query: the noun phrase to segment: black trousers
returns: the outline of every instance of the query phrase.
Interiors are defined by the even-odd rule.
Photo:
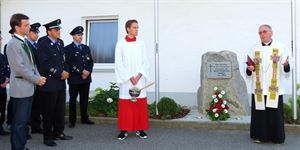
[[[7,96],[6,89],[7,88],[3,89],[4,88],[0,89],[0,131],[3,130],[2,124],[3,126],[5,119],[6,108],[7,98]]]
[[[12,97],[10,97],[10,101],[9,99],[7,106],[8,104],[7,109],[7,123],[6,121],[7,125],[12,125],[13,113],[13,112],[12,108],[13,110],[12,106],[13,108],[12,104],[13,106],[12,101]]]
[[[41,119],[42,111],[42,99],[40,95],[40,91],[37,89],[36,88],[34,95],[32,107],[31,120],[31,128],[34,129],[39,129],[41,128],[42,118]]]
[[[283,108],[283,96],[279,94],[278,108],[267,108],[267,106],[265,110],[257,110],[255,109],[255,105],[254,94],[252,94],[252,106],[251,117],[250,136],[251,138],[265,142],[283,143],[285,140],[284,117]],[[265,96],[264,95],[265,102],[267,97]]]
[[[76,105],[78,94],[80,95],[80,105],[81,121],[85,122],[88,118],[88,114],[87,111],[89,95],[90,85],[90,83],[85,83],[87,84],[70,84],[69,87],[69,93],[70,97],[69,106],[69,119],[70,123],[75,123],[77,119],[76,116]]]
[[[44,91],[40,91],[40,95],[43,99],[42,111],[43,123],[43,130],[44,140],[52,140],[54,136],[63,133],[64,127],[64,119],[65,109],[66,97],[66,93],[65,89],[60,91],[49,92]]]

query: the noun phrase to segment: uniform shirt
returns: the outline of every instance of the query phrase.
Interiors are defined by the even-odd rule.
[[[43,91],[56,91],[65,90],[66,86],[65,84],[65,80],[61,80],[61,75],[63,71],[64,70],[68,72],[68,67],[65,61],[64,43],[61,39],[57,39],[57,41],[54,40],[47,36],[46,36],[39,38],[38,43],[37,53],[39,64],[39,71],[41,75],[47,78],[47,81],[44,86],[38,88]]]
[[[89,83],[93,80],[91,80],[91,75],[93,68],[93,60],[91,55],[90,48],[86,45],[74,42],[72,42],[72,43],[66,46],[65,49],[66,59],[66,63],[68,64],[70,72],[70,76],[68,79],[68,84],[78,84]],[[90,74],[87,79],[83,80],[81,76],[84,69],[90,72]]]

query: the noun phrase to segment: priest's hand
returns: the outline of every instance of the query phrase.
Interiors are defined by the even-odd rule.
[[[286,66],[289,64],[289,56],[288,56],[285,61],[283,65]]]
[[[64,80],[68,78],[69,77],[69,73],[64,70],[61,75],[61,80]]]
[[[252,66],[247,66],[247,69],[252,72],[254,71],[255,67],[251,65]]]
[[[38,84],[39,86],[43,86],[46,82],[46,78],[42,76],[39,78]]]

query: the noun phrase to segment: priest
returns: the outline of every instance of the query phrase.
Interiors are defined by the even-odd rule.
[[[148,60],[146,56],[146,50],[144,42],[137,37],[138,33],[138,22],[135,20],[127,20],[125,27],[127,34],[127,36],[118,41],[115,51],[115,71],[117,82],[120,88],[119,91],[118,119],[118,127],[121,132],[118,137],[119,140],[124,140],[127,136],[129,131],[135,131],[137,136],[144,139],[148,137],[147,136],[144,130],[148,130],[148,119],[147,100],[146,91],[145,89],[141,91],[139,96],[135,98],[131,97],[128,91],[133,88],[141,88],[145,86],[147,81],[149,81],[149,65]]]
[[[284,143],[285,139],[284,119],[283,108],[283,96],[285,93],[285,84],[289,75],[290,69],[289,57],[291,52],[287,49],[280,43],[272,39],[273,32],[271,25],[264,24],[259,27],[260,42],[253,47],[248,55],[246,72],[252,82],[251,93],[252,91],[252,100],[251,119],[250,136],[256,143],[267,142],[272,142],[278,144]]]

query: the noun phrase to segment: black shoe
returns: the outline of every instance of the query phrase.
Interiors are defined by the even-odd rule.
[[[41,128],[32,128],[31,133],[34,134],[43,134],[43,129]]]
[[[72,138],[72,136],[68,136],[63,133],[57,135],[56,134],[55,139],[66,140],[71,140]]]
[[[58,145],[54,142],[56,141],[50,140],[44,140],[44,144],[47,146],[53,147]]]
[[[69,126],[69,128],[75,128],[75,123],[70,123]]]
[[[0,135],[4,135],[3,136],[11,134],[9,132],[2,130],[0,130]]]
[[[118,136],[118,140],[122,140],[126,139],[126,138],[128,135],[127,131],[121,131],[119,135]]]
[[[25,147],[24,150],[28,150],[30,149]]]
[[[91,125],[95,123],[88,118],[86,119],[81,121],[83,125],[84,124],[88,124]]]
[[[136,135],[143,139],[146,139],[147,138],[147,134],[142,130],[138,130],[137,132],[136,130]]]

